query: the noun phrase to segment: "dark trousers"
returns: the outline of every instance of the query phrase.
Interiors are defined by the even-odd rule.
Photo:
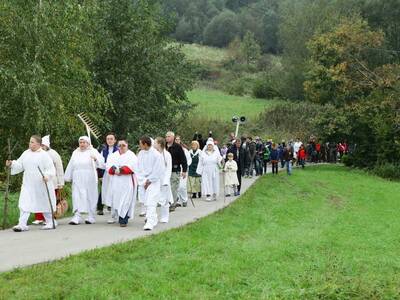
[[[104,207],[104,205],[102,203],[102,196],[100,191],[98,198],[97,207],[98,212],[99,211],[102,211]]]
[[[262,158],[257,157],[255,160],[255,163],[256,175],[262,175],[263,173],[263,162]]]
[[[274,174],[278,174],[278,161],[272,161],[272,173]]]
[[[263,160],[263,171],[265,175],[267,173],[267,169],[268,161],[267,160]]]
[[[128,214],[124,217],[125,218],[119,217],[119,224],[127,224],[128,222],[129,217]]]
[[[237,171],[237,176],[239,184],[237,187],[237,191],[240,192],[241,186],[242,171],[239,169]]]

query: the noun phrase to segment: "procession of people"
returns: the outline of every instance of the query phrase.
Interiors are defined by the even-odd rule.
[[[117,224],[121,227],[126,227],[129,220],[133,219],[137,201],[140,211],[138,215],[145,218],[144,230],[153,230],[159,223],[168,223],[172,212],[179,207],[187,207],[188,199],[203,198],[208,202],[216,201],[220,193],[220,176],[222,172],[224,196],[239,196],[243,177],[259,176],[266,173],[270,162],[273,174],[278,173],[280,160],[282,168],[286,167],[287,174],[291,176],[293,163],[305,168],[306,161],[315,162],[328,159],[337,162],[348,150],[347,143],[340,143],[333,153],[329,143],[321,145],[314,138],[306,145],[298,139],[294,142],[273,143],[271,138],[264,143],[259,137],[235,137],[231,134],[229,142],[220,148],[217,141],[210,135],[207,140],[202,140],[201,135],[196,134],[188,147],[172,132],[167,132],[165,136],[153,139],[148,136],[141,137],[139,141],[140,150],[136,155],[130,148],[127,139],[118,137],[113,133],[106,134],[105,143],[98,151],[92,147],[90,136],[81,136],[78,140],[78,148],[74,150],[64,173],[61,157],[50,145],[50,136],[41,137],[35,134],[30,138],[29,147],[17,160],[6,160],[6,166],[11,168],[12,175],[23,172],[23,179],[19,201],[20,216],[18,224],[12,228],[16,232],[29,231],[28,220],[31,213],[35,213],[35,219],[32,224],[44,224],[42,230],[56,229],[58,224],[54,217],[54,213],[61,190],[66,182],[70,182],[72,189],[72,216],[69,225],[92,224],[96,223],[96,215],[103,215],[105,206],[110,213],[108,224]]]

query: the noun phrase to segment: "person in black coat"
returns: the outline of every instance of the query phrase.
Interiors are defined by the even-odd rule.
[[[241,181],[242,175],[244,171],[245,167],[245,160],[246,152],[245,148],[242,147],[242,144],[240,139],[236,139],[235,143],[229,148],[227,153],[231,153],[233,154],[233,158],[236,162],[238,167],[237,174],[239,184],[237,188],[237,192],[235,193],[235,197],[236,196],[240,195]]]

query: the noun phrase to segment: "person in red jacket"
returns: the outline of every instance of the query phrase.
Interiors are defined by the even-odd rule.
[[[298,150],[298,155],[299,163],[302,167],[303,168],[305,167],[306,153],[306,151],[303,144],[300,147],[299,152]]]
[[[317,154],[316,157],[316,163],[320,162],[321,158],[321,144],[318,142],[316,142],[315,149]]]

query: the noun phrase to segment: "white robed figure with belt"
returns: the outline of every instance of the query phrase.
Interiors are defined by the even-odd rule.
[[[129,218],[133,219],[137,190],[137,182],[135,174],[138,164],[138,160],[135,154],[128,149],[128,144],[126,140],[119,140],[118,144],[119,150],[110,155],[106,165],[106,171],[110,176],[109,193],[108,193],[113,215],[119,218],[119,223],[121,227],[126,227]],[[113,219],[108,221],[109,224],[113,223],[117,220]]]
[[[55,168],[51,158],[45,151],[41,149],[41,137],[35,135],[30,138],[29,149],[23,152],[21,156],[16,160],[10,161],[6,161],[6,165],[11,168],[11,176],[23,172],[24,172],[18,207],[20,210],[19,224],[13,227],[14,232],[28,231],[29,229],[27,223],[30,213],[37,213],[42,212],[46,221],[46,225],[41,228],[44,229],[52,229],[52,219],[49,196],[46,189],[46,182],[50,196],[50,200],[54,209],[56,204],[56,198],[52,179],[56,174]],[[44,177],[40,174],[39,167],[44,176]]]
[[[206,145],[206,149],[201,153],[199,161],[196,172],[202,176],[201,189],[202,187],[202,195],[206,195],[206,201],[211,201],[216,199],[219,193],[219,168],[221,165],[222,158],[218,150],[216,150],[213,142],[209,140]]]
[[[69,223],[71,225],[79,225],[82,221],[81,213],[88,213],[88,217],[84,220],[86,224],[91,224],[95,223],[95,215],[98,197],[98,177],[96,168],[100,168],[104,167],[104,159],[90,144],[90,139],[86,136],[79,137],[79,147],[73,153],[65,172],[65,181],[72,182],[72,194],[73,210],[74,216]]]
[[[146,223],[143,229],[146,230],[151,230],[158,224],[157,208],[157,204],[160,198],[161,182],[164,175],[164,163],[162,155],[152,146],[151,138],[145,136],[141,138],[139,143],[141,150],[138,155],[138,170],[137,174],[139,183],[143,183],[144,195],[144,203],[146,210]]]

